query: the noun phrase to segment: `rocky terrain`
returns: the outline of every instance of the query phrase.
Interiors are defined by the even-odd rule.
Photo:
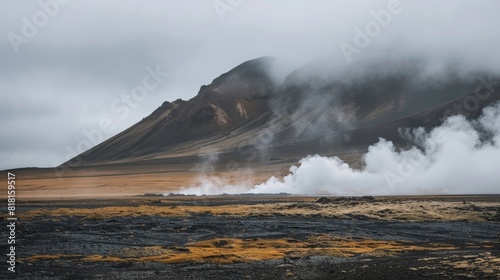
[[[20,202],[18,228],[18,266],[17,279],[402,279],[498,279],[500,275],[499,237],[500,233],[500,198],[496,196],[384,197],[305,197],[285,195],[228,195],[205,197],[188,196],[144,197],[116,199],[69,200],[32,200]]]

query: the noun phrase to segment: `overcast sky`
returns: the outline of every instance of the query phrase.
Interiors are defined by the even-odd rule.
[[[82,143],[90,138],[83,132],[100,130],[106,139],[120,132],[148,115],[165,101],[172,101],[178,98],[186,100],[196,95],[201,85],[208,84],[216,77],[247,60],[263,56],[274,56],[283,59],[290,68],[299,67],[318,56],[327,55],[338,58],[340,64],[363,54],[389,50],[397,53],[424,54],[437,61],[444,57],[458,57],[467,65],[473,67],[495,68],[500,64],[499,45],[500,1],[408,1],[325,1],[259,0],[137,1],[41,0],[40,3],[49,3],[48,8],[42,8],[39,1],[12,1],[3,1],[0,13],[0,128],[0,169],[32,166],[43,167],[59,165],[75,152],[86,147]],[[145,78],[149,89],[137,100],[127,103],[121,99],[143,85]],[[371,32],[368,42],[356,43],[357,28]],[[356,47],[358,52],[345,55],[347,45]],[[153,77],[150,72],[168,72],[168,77],[161,73]]]

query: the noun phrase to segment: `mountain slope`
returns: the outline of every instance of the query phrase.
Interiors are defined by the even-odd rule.
[[[274,59],[266,57],[259,59],[248,61],[238,66],[214,80],[210,85],[202,86],[197,96],[188,101],[184,101],[179,99],[173,102],[165,102],[149,116],[123,132],[80,155],[78,159],[72,159],[68,163],[84,164],[107,161],[112,161],[127,158],[138,157],[154,153],[163,152],[173,148],[178,144],[196,140],[225,135],[247,122],[254,120],[255,114],[261,111],[266,111],[267,100],[274,90],[272,82],[265,72]]]
[[[128,129],[71,160],[64,165],[84,165],[145,160],[145,159],[199,155],[201,150],[211,150],[235,154],[235,158],[250,153],[257,153],[261,155],[260,159],[291,154],[302,156],[313,153],[331,153],[351,147],[363,148],[377,141],[380,136],[404,145],[398,129],[422,126],[429,127],[438,125],[459,104],[465,105],[472,100],[478,101],[470,117],[479,115],[483,107],[499,99],[499,91],[496,87],[488,89],[488,98],[477,99],[479,81],[470,77],[488,77],[485,73],[463,76],[452,71],[436,77],[425,76],[425,66],[413,61],[387,61],[339,68],[333,63],[326,64],[322,61],[315,61],[289,74],[283,83],[278,84],[271,77],[269,70],[275,62],[274,58],[264,57],[243,63],[215,79],[210,85],[202,86],[196,96],[189,101],[177,100],[173,102],[166,102],[150,115]]]

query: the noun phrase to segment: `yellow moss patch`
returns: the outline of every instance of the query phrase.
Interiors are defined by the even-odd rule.
[[[172,263],[199,262],[223,263],[248,262],[283,258],[287,256],[291,257],[320,256],[330,256],[349,257],[362,254],[377,256],[392,255],[407,251],[420,250],[453,250],[452,246],[440,244],[431,244],[425,247],[416,245],[406,242],[401,242],[365,239],[357,239],[324,235],[318,235],[310,237],[304,241],[289,239],[253,239],[219,238],[201,241],[189,244],[184,248],[155,246],[126,248],[112,253],[108,256],[95,255],[81,256],[81,260],[90,262],[103,261],[111,262],[130,261],[142,261]],[[52,259],[57,257],[48,255],[31,256],[30,260]],[[58,255],[57,258],[66,256]]]
[[[131,261],[135,259],[131,258],[122,258],[110,256],[95,255],[92,255],[84,257],[80,260],[90,262],[104,261],[109,262],[119,262],[126,261],[130,260]]]
[[[207,261],[221,263],[243,262],[273,259],[283,258],[287,252],[305,247],[307,245],[302,242],[291,242],[281,239],[236,239],[232,238],[224,239],[219,238],[199,242],[188,245],[189,253],[176,255],[169,259],[169,262],[190,262],[188,261],[202,262]]]
[[[108,219],[115,217],[119,217],[128,216],[135,217],[153,215],[175,217],[185,216],[187,213],[187,207],[186,209],[166,207],[158,207],[143,205],[137,206],[116,206],[93,208],[61,208],[48,210],[44,209],[30,210],[17,215],[23,219],[31,219],[40,216],[52,216],[57,217],[61,216],[68,217],[80,217],[91,220]]]
[[[494,256],[489,252],[481,253],[477,255],[470,256],[464,260],[456,260],[452,258],[446,258],[440,263],[442,264],[450,266],[458,269],[462,268],[463,269],[476,269],[480,270],[485,273],[490,274],[496,275],[496,277],[500,277],[500,259]]]
[[[474,255],[454,255],[445,257],[423,258],[418,260],[423,261],[434,261],[439,262],[439,266],[449,266],[455,269],[463,269],[465,273],[465,271],[471,271],[478,270],[495,277],[500,280],[500,258],[497,257],[490,252],[485,252]],[[436,269],[436,265],[428,265],[420,267],[412,268],[412,270],[432,270]],[[470,279],[475,276],[471,274],[467,274]]]
[[[17,215],[23,219],[31,219],[38,216],[67,217],[80,217],[91,220],[107,219],[127,216],[131,217],[146,216],[177,217],[184,217],[193,214],[204,214],[228,216],[272,216],[276,215],[303,216],[307,217],[312,215],[326,217],[349,218],[353,215],[365,216],[373,219],[390,221],[394,220],[413,221],[486,221],[493,218],[497,213],[493,211],[484,211],[479,214],[474,208],[464,208],[463,204],[459,202],[407,201],[399,203],[386,202],[364,203],[355,205],[345,204],[321,204],[309,202],[256,204],[250,205],[233,204],[216,206],[174,206],[151,205],[117,206],[90,208],[75,208],[39,209],[21,212]],[[478,202],[475,207],[498,207],[500,203]]]
[[[365,254],[377,256],[388,255],[393,255],[397,253],[410,251],[451,250],[455,249],[453,246],[444,244],[430,244],[427,246],[420,246],[407,242],[401,242],[380,240],[364,239],[356,239],[341,237],[337,237],[329,235],[320,235],[309,238],[310,244],[315,244],[315,251],[324,251],[331,252],[332,250],[338,252],[338,256],[344,256],[348,257],[360,254]]]
[[[64,255],[60,254],[52,255],[44,254],[42,255],[34,255],[27,257],[17,259],[20,261],[28,261],[47,260],[52,260],[64,258],[78,258],[83,256],[81,255]]]

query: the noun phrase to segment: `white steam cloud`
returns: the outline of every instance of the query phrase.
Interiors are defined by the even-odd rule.
[[[219,158],[219,151],[215,149],[210,150],[203,150],[200,152],[201,162],[194,167],[191,171],[194,171],[198,173],[193,182],[193,186],[181,188],[179,193],[192,195],[221,194],[226,193],[237,194],[247,192],[252,186],[250,178],[254,175],[251,169],[240,168],[236,162],[230,162],[226,167],[228,171],[223,174],[217,172],[215,167]]]
[[[247,192],[251,186],[248,182],[244,181],[240,182],[241,183],[232,184],[230,180],[224,177],[220,176],[213,176],[204,175],[198,176],[195,180],[195,185],[190,187],[184,187],[180,189],[179,193],[187,195],[207,195],[230,194],[241,194]]]
[[[382,139],[377,143],[369,147],[368,152],[363,156],[364,168],[360,170],[354,169],[337,157],[310,156],[301,160],[299,166],[291,166],[289,175],[281,179],[272,177],[267,182],[246,190],[250,193],[274,193],[352,195],[392,195],[415,194],[485,194],[500,193],[500,103],[484,109],[481,118],[468,121],[464,116],[450,116],[442,125],[427,132],[421,128],[407,132],[407,136],[411,137],[415,145],[412,149],[399,150],[389,141]],[[224,185],[222,180],[217,181],[212,178],[209,185],[193,187],[189,189],[184,189],[183,193],[203,194],[234,193],[242,193],[245,185]]]
[[[453,194],[476,193],[498,193],[500,189],[500,174],[497,169],[500,164],[500,104],[485,109],[482,117],[476,121],[468,121],[462,116],[454,116],[447,119],[443,124],[427,133],[422,129],[417,129],[412,132],[415,140],[424,149],[414,148],[398,152],[393,143],[382,139],[374,145],[370,146],[363,159],[365,166],[363,170],[354,169],[337,157],[311,156],[301,160],[300,167],[293,166],[290,170],[290,174],[279,180],[273,177],[263,184],[255,186],[250,192],[255,193],[273,193],[284,192],[298,194],[368,195],[401,194]]]

